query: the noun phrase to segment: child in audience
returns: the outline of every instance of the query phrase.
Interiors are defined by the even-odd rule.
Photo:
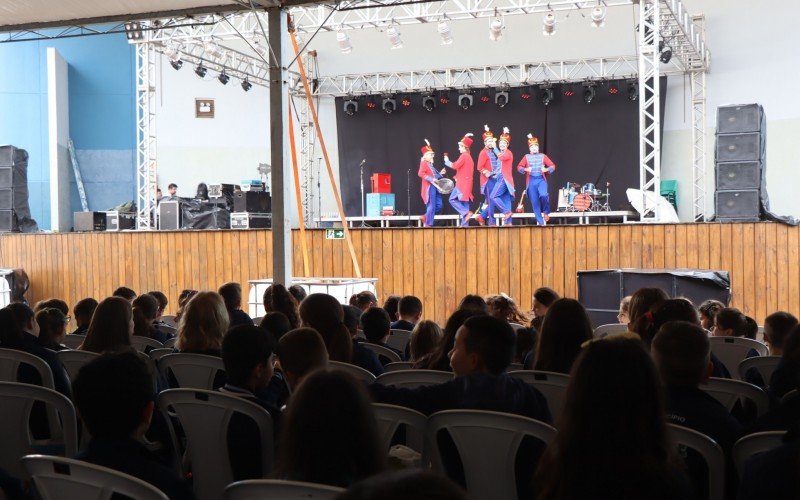
[[[798,318],[787,312],[780,311],[769,315],[765,318],[764,327],[764,342],[769,346],[769,352],[771,356],[782,356],[784,341],[788,335],[798,323]]]
[[[722,309],[726,307],[722,302],[715,300],[707,300],[702,302],[698,308],[702,328],[710,332],[713,328],[715,315]]]
[[[526,325],[529,321],[528,317],[521,311],[513,299],[503,294],[499,295],[492,295],[487,298],[487,303],[490,315],[503,320],[521,325]]]
[[[241,325],[253,325],[253,321],[248,314],[241,310],[242,294],[240,283],[230,282],[223,285],[219,288],[218,292],[223,298],[230,321],[230,328]]]
[[[120,471],[146,481],[164,492],[170,499],[177,500],[194,498],[191,488],[171,469],[162,463],[139,442],[150,424],[154,409],[153,381],[146,365],[133,350],[116,353],[107,353],[82,367],[74,382],[74,402],[82,420],[91,435],[88,445],[75,457],[80,460]]]
[[[181,291],[178,300],[178,309],[175,316],[174,321],[178,323],[183,313],[183,311],[186,305],[198,292],[197,290],[185,289]]]
[[[137,296],[136,292],[130,288],[123,286],[119,286],[111,295],[115,297],[120,297],[128,301],[129,303],[133,301]]]
[[[289,292],[295,300],[296,304],[299,305],[306,297],[308,295],[305,289],[300,285],[291,285],[288,290]]]
[[[368,291],[362,291],[352,296],[349,302],[349,305],[354,306],[361,310],[362,312],[366,311],[369,307],[377,307],[378,302],[376,296],[372,292]]]
[[[757,340],[758,330],[758,326],[756,321],[751,317],[745,315],[745,322],[743,334],[744,337],[753,340]]]
[[[400,351],[390,346],[386,343],[390,334],[390,319],[388,313],[381,308],[374,307],[370,307],[360,315],[360,322],[363,333],[369,343],[381,346],[391,350],[399,356],[401,360],[404,360],[404,354]],[[385,365],[392,361],[387,358],[379,356],[379,360]]]
[[[90,323],[95,310],[99,303],[93,298],[85,298],[76,303],[73,309],[73,315],[78,328],[70,334],[81,335],[85,335]]]
[[[229,326],[229,317],[222,297],[214,291],[199,292],[191,298],[186,305],[178,325],[178,339],[174,347],[180,352],[210,355],[219,357],[223,338]]]
[[[619,307],[619,311],[617,317],[619,324],[628,324],[630,321],[629,311],[630,307],[631,296],[625,296],[621,301]]]
[[[269,286],[265,291],[263,295],[263,302],[266,313],[275,312],[281,312],[286,316],[290,324],[290,329],[298,328],[301,322],[298,307],[298,302],[286,288],[283,284],[276,283]]]
[[[69,308],[68,304],[64,301],[59,299],[52,298],[45,300],[39,301],[35,306],[33,310],[35,314],[36,313],[43,309],[48,308],[53,308],[59,310],[66,318],[69,314]]]
[[[389,295],[386,299],[383,305],[383,308],[389,315],[391,322],[397,321],[399,318],[399,302],[401,297],[397,295]]]
[[[265,329],[272,334],[275,340],[278,342],[283,335],[292,329],[289,320],[283,313],[277,312],[271,312],[262,317],[260,324],[258,326]]]
[[[155,328],[154,323],[158,315],[159,305],[158,300],[150,294],[142,294],[132,301],[132,309],[134,324],[134,330],[133,335],[151,338],[159,342],[164,343],[167,339],[166,334]]]
[[[299,312],[304,326],[314,328],[322,337],[325,342],[328,353],[331,360],[348,363],[352,361],[353,351],[353,341],[349,332],[344,323],[344,311],[341,304],[332,296],[320,293],[315,293],[310,295],[301,303]]]
[[[131,349],[130,338],[133,334],[134,326],[131,303],[125,298],[113,296],[101,301],[95,310],[84,340],[78,349],[98,353],[109,351],[119,351]]]
[[[795,326],[794,328],[784,341],[783,352],[779,363],[772,375],[770,379],[768,390],[771,395],[775,400],[779,401],[789,392],[798,388],[798,380],[800,380],[800,326]]]
[[[470,294],[463,297],[459,303],[458,310],[469,310],[476,314],[488,315],[489,311],[487,303],[481,296]]]
[[[39,328],[38,343],[43,347],[55,351],[67,349],[62,343],[66,335],[66,327],[68,320],[64,314],[59,310],[54,308],[43,308],[37,312],[35,318]]]
[[[434,351],[444,335],[440,326],[436,323],[430,320],[423,320],[418,323],[412,332],[409,343],[409,348],[410,360],[414,361],[422,359],[425,356]]]
[[[436,348],[431,352],[416,360],[414,368],[444,371],[451,371],[449,355],[454,346],[456,333],[466,320],[471,317],[482,314],[468,308],[455,311],[448,319],[444,329],[443,334]]]
[[[573,364],[579,353],[583,343],[593,338],[593,331],[590,319],[582,305],[577,300],[564,298],[554,302],[548,310],[538,336],[533,369],[561,373],[569,373]]]
[[[285,378],[286,384],[291,391],[295,391],[304,378],[316,369],[326,368],[328,361],[328,354],[321,336],[312,328],[299,328],[289,332],[280,339],[276,352],[279,360],[281,369]]]
[[[565,409],[556,425],[559,431],[542,458],[534,478],[534,486],[539,500],[612,499],[634,499],[683,500],[691,497],[689,483],[679,470],[667,432],[662,399],[661,385],[653,363],[639,339],[623,334],[591,342],[583,350],[571,372],[565,400]]]
[[[411,295],[406,295],[399,300],[398,311],[400,319],[391,323],[390,328],[394,330],[401,330],[412,331],[417,322],[420,320],[423,312],[423,305],[420,299]]]
[[[640,329],[636,325],[646,313],[651,312],[661,303],[670,298],[661,288],[641,288],[635,292],[631,297],[629,308],[629,316],[628,331],[639,333]]]
[[[349,333],[352,340],[352,357],[350,362],[354,365],[358,366],[370,372],[377,377],[384,372],[383,364],[377,354],[363,345],[363,343],[366,339],[362,331],[362,337],[359,337],[359,329],[362,310],[355,306],[351,305],[343,305],[344,323]]]
[[[560,298],[556,292],[550,288],[546,287],[540,287],[534,291],[532,302],[532,307],[533,319],[531,322],[531,327],[538,332],[541,328],[542,323],[549,307],[557,300]]]
[[[386,454],[382,447],[375,418],[364,386],[351,375],[343,371],[317,370],[307,376],[292,397],[288,405],[280,438],[277,464],[274,476],[280,479],[303,481],[345,487],[362,479],[381,473],[386,467]],[[311,294],[303,303],[307,301],[317,294]]]

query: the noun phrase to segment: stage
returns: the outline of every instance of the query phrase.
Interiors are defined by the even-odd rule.
[[[466,293],[488,294],[504,292],[519,300],[523,308],[528,311],[533,290],[539,286],[550,286],[564,296],[577,296],[576,271],[615,268],[670,269],[679,268],[725,270],[731,272],[732,304],[761,323],[767,313],[782,309],[800,315],[800,227],[765,222],[745,223],[568,225],[458,228],[448,227],[432,230],[411,228],[353,229],[351,234],[363,277],[378,279],[377,288],[381,301],[388,293],[418,295],[426,306],[424,317],[443,323]],[[268,230],[224,230],[216,231],[64,233],[60,234],[0,234],[0,268],[23,268],[30,277],[31,288],[27,298],[31,303],[55,296],[72,304],[85,297],[105,298],[120,284],[141,292],[160,289],[171,299],[167,314],[175,314],[178,293],[185,288],[213,290],[229,280],[247,285],[248,281],[272,277],[272,233]],[[324,230],[308,230],[311,276],[352,277],[354,273],[345,240],[326,240]],[[303,275],[299,230],[292,233],[294,276]]]
[[[626,223],[631,219],[638,219],[638,213],[633,211],[600,211],[596,212],[551,212],[549,225],[573,222],[584,225],[594,222],[602,223],[619,222]],[[349,228],[353,228],[365,225],[372,227],[388,228],[395,227],[424,227],[420,215],[406,216],[395,215],[371,217],[367,216],[345,217]],[[514,213],[512,217],[512,225],[535,225],[534,213]],[[314,219],[315,224],[320,228],[341,227],[341,219],[337,217],[324,217]],[[435,221],[444,223],[439,227],[455,227],[459,225],[460,215],[435,215]],[[494,215],[498,225],[503,225],[501,214]],[[471,220],[471,226],[477,226],[474,214]],[[513,224],[514,220],[522,224]]]

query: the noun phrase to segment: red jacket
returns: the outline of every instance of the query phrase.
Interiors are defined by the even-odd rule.
[[[463,152],[460,156],[457,161],[453,162],[450,168],[455,169],[455,186],[460,192],[459,201],[473,201],[472,187],[473,185],[474,162],[471,156],[468,152]]]
[[[513,154],[510,149],[505,149],[498,157],[501,162],[502,171],[502,175],[508,186],[513,197],[514,191],[513,168]]]
[[[542,164],[547,167],[555,169],[556,165],[552,161],[546,154],[536,153],[542,155]],[[524,155],[517,168],[519,172],[523,172],[525,168],[529,167],[528,159],[528,154]],[[525,180],[525,185],[527,186],[529,182],[530,174],[529,172],[525,172],[526,175]],[[546,181],[550,173],[542,173],[542,174]]]
[[[422,180],[421,187],[421,196],[424,203],[427,204],[429,200],[429,188],[431,187],[431,183],[425,178],[430,177],[438,178],[441,177],[436,170],[433,164],[428,162],[423,159],[420,164],[418,175]]]
[[[488,178],[481,172],[484,170],[491,172],[493,170],[491,162],[488,155],[488,150],[485,148],[479,152],[478,161],[476,169],[480,174],[480,182],[481,192],[483,192],[484,186],[488,182]]]

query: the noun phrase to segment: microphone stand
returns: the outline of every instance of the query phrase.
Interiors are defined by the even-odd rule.
[[[364,183],[364,179],[363,175],[364,171],[363,167],[365,162],[363,160],[360,165],[360,178],[361,200],[361,212],[362,222],[360,227],[367,227],[364,217],[365,217],[365,202]]]
[[[412,227],[411,219],[410,202],[410,183],[411,169],[407,169],[407,205],[408,223],[408,227]]]

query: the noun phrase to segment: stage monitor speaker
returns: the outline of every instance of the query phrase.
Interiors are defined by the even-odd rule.
[[[233,212],[266,213],[271,213],[271,198],[270,194],[264,191],[250,191],[242,192],[241,191],[235,193],[233,200]]]
[[[716,138],[716,162],[757,161],[761,159],[762,133],[744,133],[742,134],[719,134]]]
[[[13,210],[0,210],[0,232],[16,232],[19,230],[16,216]]]
[[[625,297],[644,287],[660,287],[672,297],[686,297],[698,304],[707,299],[715,299],[727,304],[730,299],[730,281],[728,272],[705,270],[654,270],[632,269],[610,269],[594,271],[578,271],[578,300],[584,305],[595,327],[605,324],[618,322],[617,317],[620,301]]]
[[[159,230],[177,230],[181,228],[181,218],[180,201],[163,201],[158,205],[159,215]]]
[[[743,105],[723,106],[718,108],[717,115],[717,133],[724,134],[751,132],[760,132],[762,129],[762,123],[764,116],[763,107],[758,104]]]
[[[104,212],[90,212],[74,212],[74,220],[73,229],[77,232],[100,231],[106,231],[106,216]]]
[[[0,189],[13,187],[12,182],[12,167],[4,167],[0,166]]]
[[[724,190],[760,189],[761,183],[761,162],[757,161],[751,162],[725,162],[717,163],[716,174],[716,190]]]
[[[717,220],[738,221],[756,221],[760,219],[760,201],[759,190],[732,190],[728,191],[718,191],[715,193],[716,215]]]
[[[10,210],[14,208],[13,199],[13,190],[10,188],[0,188],[0,210]]]

